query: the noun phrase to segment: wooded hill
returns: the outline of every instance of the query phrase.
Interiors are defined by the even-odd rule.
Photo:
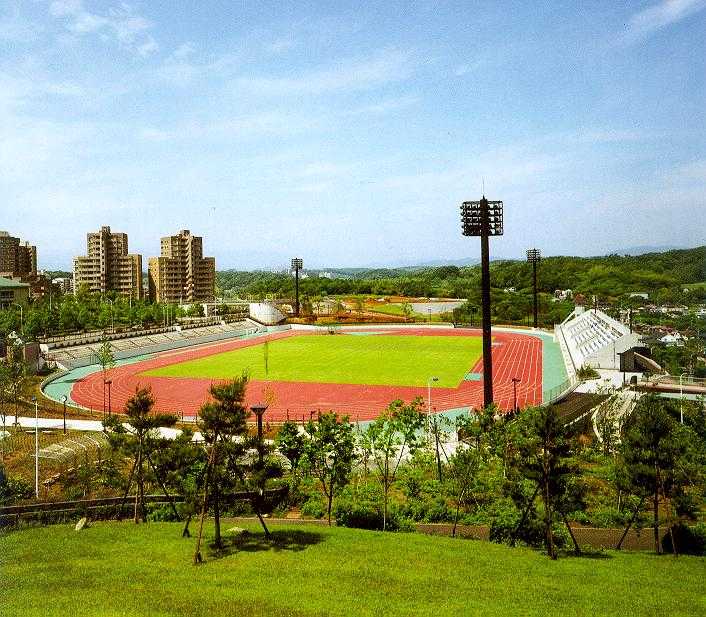
[[[689,300],[706,299],[706,287],[694,284],[706,283],[706,245],[698,248],[645,254],[637,256],[610,255],[601,257],[576,257],[564,256],[543,258],[540,266],[539,287],[543,293],[552,293],[557,289],[571,289],[575,292],[607,298],[616,298],[626,293],[646,291],[657,301],[685,301],[683,290],[687,286],[695,285],[689,294]],[[480,265],[466,267],[448,266],[414,269],[409,268],[399,269],[349,270],[351,277],[330,279],[311,277],[301,280],[301,291],[309,296],[350,294],[399,295],[418,297],[475,297],[480,283]],[[217,273],[218,288],[228,295],[263,295],[269,293],[285,296],[292,295],[293,279],[288,274],[265,272],[247,272],[230,270]],[[521,293],[529,290],[532,283],[531,266],[523,261],[504,260],[491,263],[493,287],[497,289],[514,288]]]

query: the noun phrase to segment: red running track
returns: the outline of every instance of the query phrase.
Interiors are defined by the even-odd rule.
[[[271,421],[280,421],[289,418],[301,420],[312,412],[334,410],[356,420],[373,420],[391,401],[399,398],[408,401],[419,395],[426,403],[427,387],[413,387],[295,382],[273,382],[251,381],[248,387],[247,405],[264,400],[266,393],[272,402],[266,413],[266,418]],[[156,410],[194,416],[202,404],[209,399],[208,389],[214,380],[147,376],[140,374],[151,369],[248,346],[261,344],[266,337],[224,342],[165,352],[151,359],[111,369],[107,378],[112,381],[111,392],[112,409],[122,409],[139,385],[152,387]],[[542,403],[542,342],[538,337],[496,331],[493,335],[494,398],[502,410],[511,410],[513,405],[513,377],[521,379],[517,387],[518,406]],[[432,388],[432,407],[438,411],[467,407],[480,408],[483,401],[483,385],[481,381],[462,381],[457,388]],[[74,384],[71,396],[74,402],[86,408],[103,409],[103,377],[100,370],[81,379]],[[368,329],[377,332],[384,331],[402,336],[480,336],[479,330],[404,329],[394,330],[379,327]],[[305,331],[288,331],[266,335],[269,340],[309,334]],[[482,357],[469,371],[482,373]]]

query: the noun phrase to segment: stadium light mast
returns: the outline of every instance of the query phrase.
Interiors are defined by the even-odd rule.
[[[533,325],[535,329],[538,328],[538,282],[537,275],[538,265],[541,260],[541,253],[539,249],[534,248],[526,250],[527,258],[527,262],[532,264],[533,268]]]
[[[489,201],[483,196],[480,201],[467,201],[462,203],[461,208],[462,235],[468,237],[481,237],[482,299],[482,326],[483,338],[484,406],[487,407],[493,403],[492,364],[491,315],[489,252],[489,237],[503,235],[503,201]]]
[[[291,261],[291,270],[295,272],[295,316],[299,317],[300,312],[299,293],[299,273],[303,268],[303,259],[299,258],[293,258]]]

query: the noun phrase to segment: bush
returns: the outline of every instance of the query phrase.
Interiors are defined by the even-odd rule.
[[[9,505],[16,501],[24,499],[29,499],[33,497],[34,493],[32,486],[28,483],[20,479],[14,479],[7,476],[1,466],[0,468],[0,505]]]
[[[301,513],[307,517],[320,519],[324,517],[326,513],[326,507],[322,499],[316,496],[312,496],[301,506]]]
[[[348,501],[338,501],[334,509],[334,515],[338,526],[349,527],[372,530],[383,530],[383,514],[381,509],[370,504],[365,504],[361,503],[355,504]],[[388,529],[390,529],[390,523],[393,521],[388,521]]]
[[[491,541],[499,543],[508,542],[512,537],[522,517],[522,512],[510,498],[501,498],[490,504],[487,512],[490,528],[489,536]],[[544,541],[543,523],[539,517],[536,510],[532,509],[526,519],[522,527],[518,532],[517,540],[530,546],[537,547],[542,545]]]
[[[701,556],[706,556],[706,524],[702,523],[692,527],[679,523],[673,527],[672,531],[674,536],[678,553]],[[668,531],[662,540],[663,551],[671,553],[673,550],[671,534]]]
[[[592,367],[588,365],[582,365],[576,372],[577,377],[582,380],[589,380],[596,379],[600,377],[599,373]]]
[[[439,496],[435,497],[431,497],[427,496],[426,498],[413,499],[409,499],[403,508],[400,508],[400,514],[414,521],[432,523],[451,522],[454,518],[454,510],[449,508],[444,497]]]
[[[383,530],[383,497],[381,487],[375,482],[363,482],[357,486],[349,485],[343,490],[335,502],[333,512],[337,525],[372,530]],[[402,528],[409,529],[412,524],[405,517],[403,509],[393,503],[389,510],[386,528],[389,531],[396,531]]]
[[[620,511],[616,508],[612,507],[601,507],[590,513],[590,520],[593,525],[597,527],[609,528],[612,527],[624,527],[633,514],[627,509]]]
[[[153,505],[147,504],[147,520],[151,522],[176,522],[182,520],[178,515],[177,517],[169,504],[157,504]]]

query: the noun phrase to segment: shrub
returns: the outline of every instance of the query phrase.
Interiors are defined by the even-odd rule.
[[[383,499],[381,487],[376,482],[363,482],[358,485],[348,485],[341,493],[335,502],[333,512],[337,525],[372,530],[383,530]],[[392,531],[398,528],[397,522],[400,517],[400,509],[394,506],[390,508],[387,524],[387,529]]]
[[[317,519],[322,518],[326,513],[326,508],[324,503],[320,496],[312,496],[305,502],[303,504],[301,508],[301,512],[304,516]]]
[[[692,527],[679,523],[673,527],[672,531],[676,545],[677,551],[681,554],[685,554],[701,556],[706,555],[706,524],[702,523]],[[668,531],[663,538],[662,545],[665,552],[673,552],[672,540],[671,535]]]
[[[32,486],[20,479],[14,479],[7,476],[1,466],[0,468],[0,505],[8,505],[16,501],[24,499],[30,499],[34,494]]]
[[[624,527],[633,514],[627,509],[620,511],[614,507],[602,507],[594,510],[590,515],[590,520],[593,525],[597,527],[602,527],[606,528],[611,527]]]
[[[577,377],[582,380],[587,380],[596,379],[600,377],[599,373],[592,367],[587,365],[582,365],[576,372]]]
[[[503,497],[490,504],[487,514],[490,527],[489,534],[491,541],[501,543],[508,542],[512,537],[522,517],[521,511],[510,498]],[[544,541],[544,532],[543,523],[534,509],[531,510],[517,536],[517,540],[531,546],[537,547],[542,545]]]
[[[148,503],[147,510],[147,520],[151,522],[176,522],[182,519],[176,515],[169,504],[161,504],[149,505]]]

